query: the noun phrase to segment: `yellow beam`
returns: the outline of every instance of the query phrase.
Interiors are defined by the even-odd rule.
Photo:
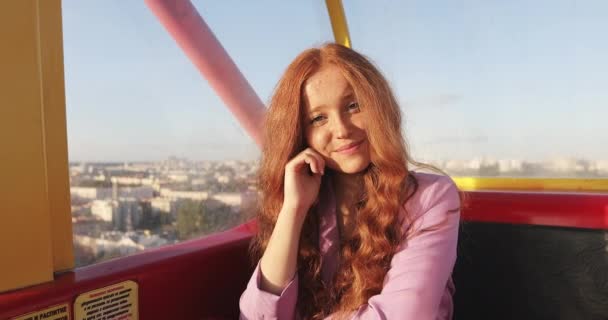
[[[330,18],[332,26],[335,42],[350,48],[351,44],[347,23],[343,7],[341,0],[326,0],[326,4]]]
[[[0,115],[0,150],[2,163],[0,167],[2,179],[0,186],[0,212],[2,219],[0,238],[0,251],[3,255],[0,276],[0,292],[41,282],[52,280],[52,251],[49,209],[46,186],[46,164],[44,150],[44,138],[41,78],[41,64],[38,38],[39,34],[38,5],[37,1],[1,1],[0,6],[0,38],[2,42],[0,53],[0,60],[3,69],[0,73],[1,102]]]
[[[39,10],[41,60],[42,64],[42,76],[46,162],[47,168],[47,182],[51,221],[53,252],[53,271],[59,271],[74,268],[73,242],[70,197],[68,154],[65,97],[62,20],[61,0],[38,0]]]
[[[460,189],[464,191],[487,190],[500,190],[523,191],[551,191],[574,192],[608,192],[608,179],[580,179],[558,178],[524,178],[488,177],[453,177],[453,179]]]
[[[67,269],[73,267],[71,232],[70,210],[65,125],[65,110],[63,84],[63,69],[61,35],[61,12],[59,0],[12,0],[0,2],[0,38],[2,49],[0,53],[0,146],[0,176],[3,180],[0,184],[0,250],[2,257],[0,268],[0,292],[52,280],[54,270]]]

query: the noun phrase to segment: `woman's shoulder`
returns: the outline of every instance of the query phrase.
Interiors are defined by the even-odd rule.
[[[460,206],[460,198],[457,186],[449,176],[436,174],[412,171],[410,173],[416,181],[417,187],[415,192],[411,198],[406,202],[405,206],[411,217],[415,219],[423,214],[433,207],[440,205],[451,210],[457,210]]]
[[[445,198],[448,200],[453,200],[458,198],[458,189],[454,181],[449,176],[429,173],[412,171],[411,173],[416,180],[418,186],[414,197],[418,196],[420,203],[424,205],[429,205],[438,200]]]

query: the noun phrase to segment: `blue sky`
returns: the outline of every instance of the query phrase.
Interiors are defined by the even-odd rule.
[[[604,38],[608,25],[608,1],[574,1],[419,1],[384,2],[344,1],[353,47],[372,59],[389,79],[403,108],[405,133],[415,157],[422,159],[470,159],[478,157],[538,160],[565,157],[608,159],[608,89],[608,41]],[[105,0],[101,1],[63,0],[64,43],[69,155],[71,161],[125,161],[160,160],[172,155],[194,159],[256,159],[259,154],[256,147],[142,1]],[[263,101],[267,101],[282,71],[301,50],[333,39],[324,1],[206,1],[192,1]]]

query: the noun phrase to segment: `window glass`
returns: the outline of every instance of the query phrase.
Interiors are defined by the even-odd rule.
[[[80,266],[225,230],[251,218],[256,193],[255,178],[259,150],[153,14],[142,1],[109,0],[97,2],[63,1],[65,71],[72,210],[76,264]],[[196,8],[263,101],[267,100],[281,72],[300,50],[333,39],[324,2],[288,3],[281,0],[263,3],[244,1],[193,1]]]
[[[606,128],[608,92],[605,88],[605,76],[608,72],[608,41],[604,41],[607,24],[608,1],[516,1],[398,1],[390,2],[344,1],[353,47],[370,56],[383,71],[391,83],[404,111],[406,135],[415,159],[434,164],[453,175],[480,176],[569,177],[578,178],[608,177],[608,134]]]
[[[603,41],[608,22],[605,16],[608,6],[604,1],[519,1],[399,2],[343,1],[353,47],[371,58],[386,75],[404,111],[404,130],[414,159],[433,164],[455,176],[608,177],[608,138],[604,123],[608,116],[608,96],[603,79],[608,72],[608,42]],[[255,170],[260,151],[143,2],[110,0],[101,2],[63,1],[63,14],[67,112],[74,243],[78,266],[224,230],[249,219],[255,199]],[[262,100],[267,101],[281,73],[292,59],[305,48],[334,40],[324,1],[199,1],[192,2]]]

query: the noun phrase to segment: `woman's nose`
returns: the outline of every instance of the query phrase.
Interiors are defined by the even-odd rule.
[[[351,124],[349,119],[345,119],[344,117],[337,117],[333,127],[334,134],[336,138],[345,139],[343,138],[348,138],[352,130],[351,129],[352,124]]]

